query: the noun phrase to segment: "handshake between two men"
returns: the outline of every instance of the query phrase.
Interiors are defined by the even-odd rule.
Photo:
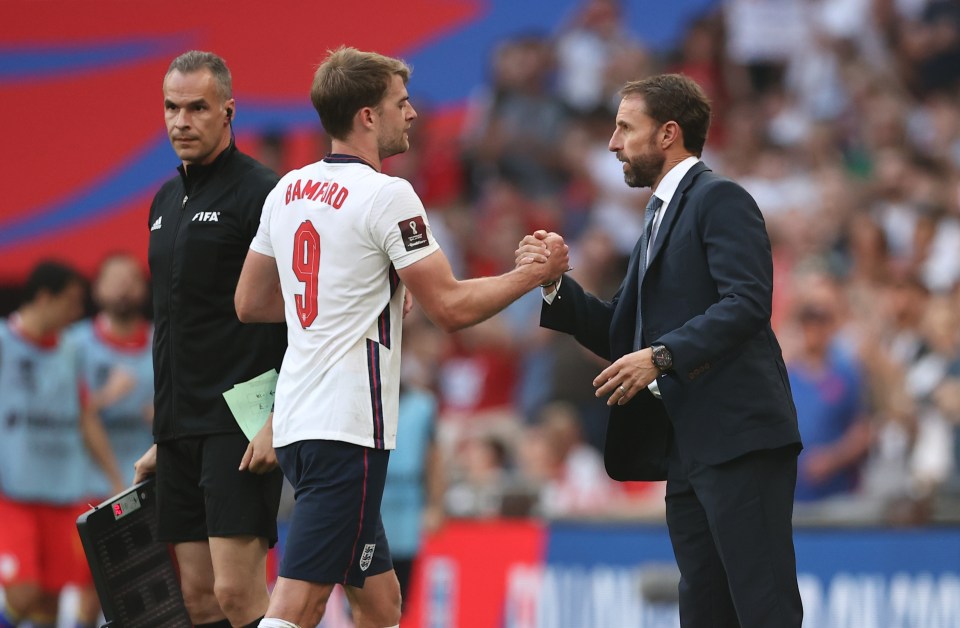
[[[552,254],[562,254],[565,258],[568,253],[568,248],[559,234],[542,230],[537,230],[533,234],[523,237],[515,254],[515,261],[517,268],[532,263],[547,263]],[[573,270],[567,264],[563,264],[558,267],[563,268],[561,272],[541,285],[545,294],[552,294],[556,289],[563,272]]]

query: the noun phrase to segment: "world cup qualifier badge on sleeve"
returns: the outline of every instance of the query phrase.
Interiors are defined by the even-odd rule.
[[[403,220],[398,223],[406,251],[413,251],[429,245],[429,240],[423,216],[415,216],[408,219]]]

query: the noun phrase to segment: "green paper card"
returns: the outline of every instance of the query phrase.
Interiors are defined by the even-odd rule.
[[[272,369],[246,382],[237,384],[231,389],[222,394],[244,435],[250,440],[256,435],[266,422],[273,408],[276,385],[278,374],[276,369]]]

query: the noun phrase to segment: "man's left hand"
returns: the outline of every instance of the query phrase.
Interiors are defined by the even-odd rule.
[[[594,379],[593,384],[597,388],[596,393],[597,397],[609,396],[607,406],[626,404],[638,393],[649,385],[659,375],[659,370],[653,363],[651,349],[648,347],[623,356],[603,371]]]
[[[272,413],[266,423],[250,442],[240,464],[239,471],[247,470],[256,474],[265,474],[276,468],[278,463],[272,443]]]

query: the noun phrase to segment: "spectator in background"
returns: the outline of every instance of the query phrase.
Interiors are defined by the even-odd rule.
[[[875,153],[876,177],[872,192],[871,214],[883,230],[892,258],[898,266],[910,272],[919,270],[924,256],[922,231],[926,218],[924,209],[937,202],[936,175],[930,162],[909,154],[899,147],[882,149]]]
[[[29,621],[33,628],[52,628],[56,624],[61,590],[69,583],[87,587],[93,582],[76,531],[76,518],[88,509],[89,491],[87,453],[99,462],[112,488],[121,488],[123,484],[98,415],[86,408],[80,369],[80,347],[62,331],[84,313],[85,282],[73,268],[56,262],[40,262],[27,279],[23,303],[8,319],[0,320],[0,446],[0,583],[4,590],[6,606],[0,613],[0,628],[11,628]],[[96,613],[78,618],[81,626],[94,626]]]
[[[939,409],[951,425],[952,436],[951,440],[953,449],[951,464],[952,487],[955,492],[958,487],[958,479],[960,479],[960,432],[960,363],[955,363],[945,379],[938,388],[936,392],[936,401]]]
[[[478,196],[490,181],[503,178],[520,187],[524,194],[533,198],[557,195],[562,189],[561,163],[553,147],[563,133],[567,123],[567,115],[561,103],[549,89],[548,79],[553,66],[551,44],[544,36],[528,35],[503,42],[497,49],[492,60],[492,85],[472,98],[468,110],[464,139],[465,156],[468,162],[468,177],[472,197]]]
[[[723,24],[720,14],[706,14],[690,21],[685,32],[681,35],[675,54],[667,63],[666,70],[672,73],[684,74],[697,82],[704,90],[712,105],[711,144],[716,148],[723,147],[726,143],[726,130],[724,126],[728,101],[728,94],[734,66],[727,61],[723,54]]]
[[[666,482],[615,482],[606,474],[602,454],[582,437],[583,420],[574,404],[562,401],[556,401],[545,406],[537,416],[537,421],[528,428],[520,447],[518,465],[521,474],[515,485],[518,493],[522,490],[535,491],[536,501],[532,504],[533,512],[551,518],[587,518],[627,520],[663,521],[665,512],[664,493]]]
[[[948,367],[947,374],[934,392],[934,401],[936,405],[936,410],[947,424],[950,434],[948,440],[951,446],[950,473],[944,489],[955,495],[960,493],[960,355]]]
[[[949,380],[951,369],[960,358],[960,317],[951,299],[944,295],[938,295],[932,298],[924,314],[921,329],[925,344],[930,349],[906,372],[905,385],[912,396],[918,425],[915,449],[913,453],[912,468],[916,489],[923,495],[929,495],[941,483],[946,480],[953,465],[952,430],[947,418],[938,406],[938,392]]]
[[[608,81],[614,59],[618,56],[639,49],[639,44],[623,26],[621,0],[585,0],[569,24],[556,38],[558,96],[569,109],[578,114],[587,114],[597,109],[615,106],[617,88]]]
[[[798,297],[794,304],[794,318],[799,328],[799,345],[787,363],[790,382],[797,411],[798,423],[804,447],[798,460],[798,472],[795,500],[805,502],[854,493],[859,479],[858,470],[870,446],[870,428],[864,405],[863,372],[855,358],[847,353],[836,340],[841,313],[838,305],[843,296],[834,281],[826,275],[815,275],[794,283]]]
[[[400,587],[401,601],[408,599],[409,586],[424,534],[435,531],[443,521],[443,496],[445,477],[440,453],[435,438],[437,403],[435,397],[426,390],[408,387],[402,384],[398,409],[397,448],[391,457],[381,504],[381,514],[385,531],[389,535],[391,556]]]
[[[886,278],[877,278],[872,288],[866,288],[867,281],[859,281],[860,285],[850,284],[852,322],[850,328],[855,334],[853,345],[865,370],[865,383],[870,406],[874,412],[874,441],[862,474],[863,497],[876,502],[876,518],[883,517],[888,505],[915,493],[911,459],[918,432],[916,407],[906,386],[906,374],[928,350],[921,334],[921,321],[929,300],[929,292],[911,273],[889,272]]]
[[[807,20],[803,0],[726,0],[724,7],[726,34],[726,56],[747,71],[748,83],[742,89],[752,96],[761,95],[777,87],[783,75],[786,62],[791,58],[805,53],[804,46],[807,42]]]
[[[852,213],[838,231],[837,238],[843,240],[840,254],[844,277],[846,282],[862,301],[854,301],[853,306],[862,305],[866,310],[867,302],[877,298],[877,293],[889,279],[892,271],[887,238],[883,229],[871,216],[868,212],[861,209]]]
[[[500,515],[504,496],[515,481],[509,468],[510,461],[507,447],[495,436],[473,435],[457,446],[451,466],[451,480],[445,495],[445,511],[452,517],[494,518]]]
[[[599,451],[584,442],[582,435],[581,420],[574,406],[563,402],[555,402],[543,408],[538,421],[532,428],[527,439],[531,448],[541,448],[541,462],[534,467],[541,484],[539,512],[549,518],[572,517],[600,517],[609,516],[624,498],[623,491],[619,484],[610,479],[604,468],[603,458]]]
[[[902,67],[901,78],[915,95],[922,97],[939,92],[947,93],[954,89],[960,81],[960,8],[952,0],[931,0],[922,4],[923,10],[911,19],[905,20],[899,30],[900,38],[896,41],[897,51],[906,63]]]

